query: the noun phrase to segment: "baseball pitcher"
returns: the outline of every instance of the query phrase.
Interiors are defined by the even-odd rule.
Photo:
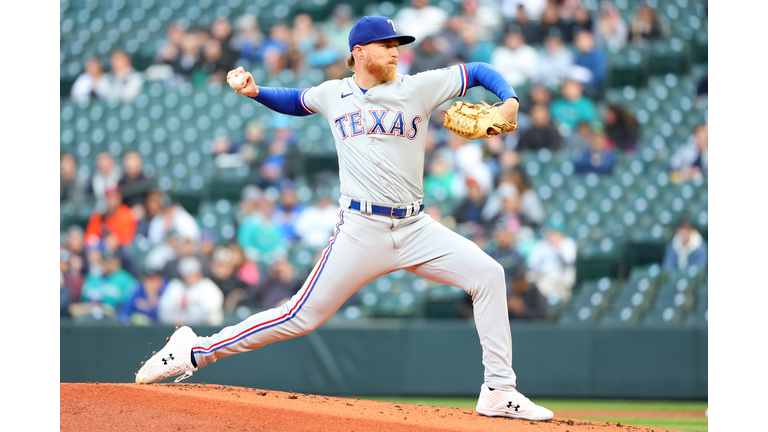
[[[535,420],[552,420],[553,412],[535,404],[516,390],[516,377],[512,367],[512,343],[507,311],[506,290],[503,268],[474,243],[440,224],[423,212],[423,173],[426,131],[431,114],[445,101],[465,96],[468,89],[479,85],[496,94],[503,103],[497,106],[456,103],[444,115],[445,128],[473,140],[514,130],[519,103],[513,88],[487,63],[469,63],[412,75],[397,74],[398,46],[414,42],[415,37],[398,34],[393,22],[385,17],[365,16],[350,30],[348,67],[355,72],[352,77],[328,81],[308,89],[258,87],[250,74],[240,67],[228,73],[228,82],[238,75],[237,93],[251,98],[277,112],[297,116],[323,114],[333,132],[339,160],[341,187],[340,210],[332,239],[301,289],[283,306],[258,313],[209,337],[199,337],[188,327],[181,327],[169,338],[164,348],[147,361],[136,375],[136,383],[151,383],[182,374],[177,382],[199,369],[224,357],[257,349],[270,343],[307,334],[328,320],[353,293],[378,277],[402,269],[437,282],[462,288],[472,297],[475,321],[483,352],[484,378],[476,409],[479,414]]]

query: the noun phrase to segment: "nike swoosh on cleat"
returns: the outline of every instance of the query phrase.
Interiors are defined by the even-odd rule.
[[[344,98],[353,94],[354,93],[343,94],[342,92],[341,98]]]

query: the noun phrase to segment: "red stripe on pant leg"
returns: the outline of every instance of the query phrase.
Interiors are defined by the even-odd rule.
[[[249,332],[261,326],[266,325],[284,318],[291,315],[295,309],[302,301],[309,290],[307,289],[289,312],[281,316],[266,322],[261,323],[251,327],[236,335],[227,339],[217,342],[207,349],[200,347],[193,347],[192,350],[199,349],[205,351],[209,351],[219,345],[237,338],[244,334]],[[339,227],[342,221],[341,216],[342,210],[340,210],[339,216],[340,220],[336,225],[336,229],[333,236],[329,241],[329,243],[312,277],[307,285],[308,288],[311,287],[318,274],[319,270],[323,267],[322,264],[325,260],[330,249],[331,243],[335,240],[337,235],[339,232]]]

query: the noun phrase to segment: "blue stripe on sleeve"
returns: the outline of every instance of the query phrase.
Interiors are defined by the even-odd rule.
[[[305,107],[302,101],[302,97],[304,89],[280,88],[266,87],[259,87],[259,94],[251,99],[253,99],[274,111],[284,114],[296,116],[305,116],[315,113]]]
[[[514,98],[519,100],[513,88],[493,66],[487,63],[479,62],[465,64],[468,77],[468,88],[474,87],[479,85],[492,92],[502,101],[504,101],[509,98]]]

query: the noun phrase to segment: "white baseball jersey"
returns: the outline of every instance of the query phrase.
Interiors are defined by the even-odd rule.
[[[352,77],[324,82],[318,86],[307,89],[301,94],[302,105],[308,112],[319,113],[325,116],[334,134],[339,161],[342,194],[352,198],[365,199],[378,203],[413,203],[423,198],[423,174],[427,123],[432,113],[444,102],[467,93],[467,72],[464,64],[448,68],[423,72],[415,75],[400,75],[394,80],[372,88],[364,94]]]

